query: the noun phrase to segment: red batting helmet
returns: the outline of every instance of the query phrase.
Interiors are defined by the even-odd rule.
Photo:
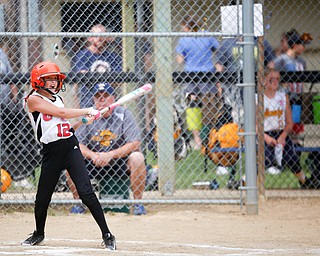
[[[58,78],[58,85],[56,89],[56,92],[60,92],[59,91],[62,87],[63,81],[66,77],[66,75],[62,74],[60,71],[60,69],[57,64],[50,62],[41,62],[34,67],[31,72],[31,82],[32,88],[36,90],[43,89],[45,85],[45,77],[52,76],[57,76]]]

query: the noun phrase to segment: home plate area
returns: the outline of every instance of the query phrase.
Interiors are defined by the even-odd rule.
[[[105,255],[111,253],[115,255],[139,255],[184,256],[213,255],[320,255],[320,248],[309,249],[303,248],[272,248],[268,249],[262,248],[249,248],[231,247],[219,245],[193,244],[154,242],[132,241],[118,241],[118,249],[115,251],[109,251],[100,246],[101,240],[87,240],[65,239],[49,239],[51,238],[45,240],[44,244],[39,246],[22,246],[16,242],[8,242],[0,246],[0,255],[52,255],[57,256],[96,255]]]

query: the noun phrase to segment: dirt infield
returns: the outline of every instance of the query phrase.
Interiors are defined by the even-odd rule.
[[[224,205],[178,206],[147,206],[148,214],[144,216],[136,216],[121,214],[106,214],[110,226],[117,238],[118,250],[113,252],[102,249],[99,231],[90,214],[80,215],[72,215],[65,212],[51,211],[47,221],[45,245],[33,247],[23,247],[19,245],[34,228],[34,218],[32,213],[10,212],[0,212],[1,227],[0,240],[0,255],[57,255],[61,256],[86,255],[145,255],[185,256],[208,255],[320,255],[319,233],[320,229],[320,207],[319,198],[310,199],[270,199],[259,204],[259,215],[251,216],[246,215],[245,206],[242,210],[238,205],[228,206]]]

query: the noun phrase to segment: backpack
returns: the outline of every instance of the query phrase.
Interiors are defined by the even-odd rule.
[[[216,165],[218,164],[224,166],[230,166],[234,165],[237,161],[239,157],[238,152],[211,152],[212,149],[217,147],[224,148],[235,148],[239,147],[240,138],[239,134],[239,128],[237,124],[233,123],[227,123],[222,126],[218,131],[214,127],[210,130],[208,143],[207,148],[203,148],[202,151],[203,155],[205,153]]]

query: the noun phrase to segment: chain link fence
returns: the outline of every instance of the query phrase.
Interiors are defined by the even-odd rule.
[[[33,203],[41,165],[40,146],[35,141],[32,129],[23,107],[23,98],[30,90],[29,73],[34,65],[41,61],[54,61],[67,76],[65,81],[66,91],[61,93],[67,108],[93,107],[94,85],[107,83],[114,87],[116,99],[147,83],[154,84],[153,92],[125,105],[134,116],[141,133],[141,151],[144,157],[145,168],[136,168],[111,166],[112,172],[96,168],[90,161],[86,160],[94,188],[107,209],[128,211],[132,203],[195,203],[242,204],[246,191],[245,148],[245,121],[243,89],[243,66],[245,57],[251,60],[255,68],[257,109],[257,164],[259,193],[265,196],[319,196],[319,132],[320,116],[319,69],[319,13],[320,3],[316,1],[256,1],[252,13],[254,24],[254,35],[244,35],[242,31],[242,18],[241,1],[169,1],[165,3],[157,1],[45,1],[27,0],[13,1],[9,0],[0,4],[1,66],[1,174],[2,188],[0,208],[5,205],[20,207]],[[264,138],[267,117],[274,116],[280,119],[279,111],[287,110],[263,101],[266,86],[265,71],[267,67],[280,71],[280,91],[288,95],[294,128],[287,134],[292,140],[292,149],[299,162],[298,167],[294,166],[291,158],[276,162],[274,157],[266,162]],[[115,134],[111,126],[97,132],[92,124],[87,136],[92,149],[109,150],[116,137],[125,134]],[[53,202],[57,204],[73,204],[80,203],[64,169],[54,194]],[[253,56],[243,56],[246,36],[253,38]],[[307,177],[306,190],[301,190],[299,180],[303,183],[304,179],[299,167]],[[284,124],[274,129],[278,131],[286,128]],[[270,155],[275,156],[272,147]]]

